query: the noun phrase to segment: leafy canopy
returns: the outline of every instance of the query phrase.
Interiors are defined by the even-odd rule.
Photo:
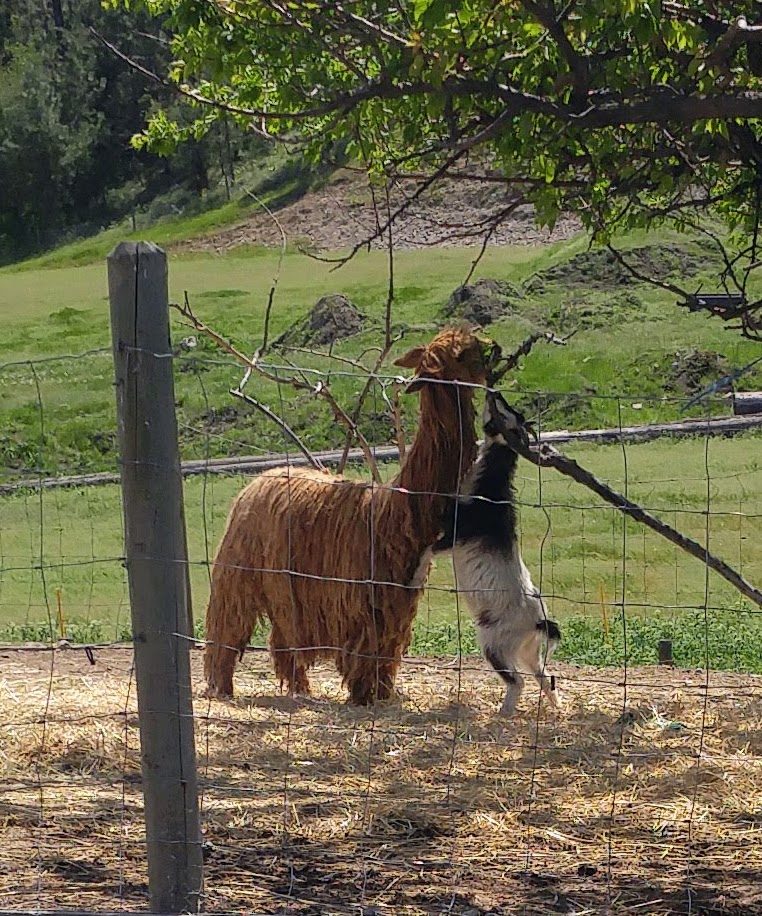
[[[144,0],[153,14],[170,16],[176,59],[168,75],[206,109],[192,129],[199,133],[226,106],[272,136],[301,135],[316,151],[336,139],[345,139],[377,169],[445,163],[450,157],[479,149],[490,151],[492,165],[508,178],[531,180],[550,217],[553,202],[606,201],[613,210],[616,197],[645,194],[642,203],[669,205],[677,192],[699,184],[715,196],[742,195],[758,179],[758,118],[762,111],[762,79],[756,73],[762,34],[740,17],[746,4],[610,1],[576,3],[418,0],[395,3],[270,0]],[[150,124],[144,140],[157,145],[182,136],[177,126],[160,114]]]
[[[171,23],[174,62],[166,77],[198,107],[196,121],[183,129],[160,111],[136,142],[164,150],[189,135],[200,136],[224,110],[268,136],[303,144],[316,158],[339,144],[374,172],[389,175],[422,168],[430,175],[477,167],[491,180],[504,180],[514,194],[535,204],[541,222],[552,225],[561,210],[573,210],[604,242],[613,231],[669,220],[683,226],[701,209],[711,208],[754,245],[746,254],[755,260],[762,169],[762,25],[753,24],[757,3],[729,3],[706,0],[539,0],[462,0],[400,0],[384,3],[347,0],[121,0],[127,5],[142,5]]]

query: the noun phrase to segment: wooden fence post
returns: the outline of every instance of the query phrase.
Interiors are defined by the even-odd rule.
[[[146,828],[150,907],[156,913],[197,912],[202,884],[202,862],[190,672],[189,587],[182,486],[177,440],[172,359],[169,335],[167,264],[165,252],[150,243],[122,243],[108,256],[108,270],[127,567],[132,618],[134,657],[140,725],[141,757]]]

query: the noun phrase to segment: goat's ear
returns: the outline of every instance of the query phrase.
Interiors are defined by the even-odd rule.
[[[418,367],[425,351],[425,346],[416,346],[400,357],[394,360],[394,365],[406,368],[414,369]]]

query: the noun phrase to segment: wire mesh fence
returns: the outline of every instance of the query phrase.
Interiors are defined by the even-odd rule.
[[[214,558],[232,502],[251,477],[214,463],[227,448],[240,454],[248,443],[216,424],[227,403],[210,395],[203,355],[175,353],[179,399],[193,395],[205,410],[191,437],[180,419],[179,438],[186,462],[184,492],[195,640],[175,631],[172,642],[189,646],[204,867],[201,906],[206,912],[539,914],[548,912],[745,913],[761,910],[759,836],[762,775],[762,666],[759,609],[701,563],[555,471],[522,462],[516,476],[520,553],[563,638],[550,666],[564,704],[557,717],[530,684],[513,718],[498,715],[505,686],[479,653],[473,621],[447,552],[437,556],[418,603],[409,650],[402,656],[391,699],[364,707],[350,704],[329,644],[309,673],[311,696],[290,696],[280,688],[266,645],[270,627],[260,624],[235,664],[235,700],[205,696],[203,613],[208,601]],[[0,501],[0,605],[3,646],[0,659],[0,804],[5,842],[0,864],[0,907],[9,910],[140,911],[149,899],[138,715],[119,485],[56,485],[48,478],[81,470],[118,474],[112,413],[102,432],[108,440],[98,467],[68,461],[59,433],[67,426],[61,406],[87,402],[71,381],[72,360],[0,367],[0,391],[24,392],[20,410],[37,419],[4,455]],[[619,421],[609,443],[571,442],[563,448],[607,483],[722,557],[753,583],[762,580],[759,526],[762,473],[756,433],[719,437],[708,420],[689,438],[635,442],[622,431],[637,420],[639,399],[605,396]],[[368,432],[389,491],[400,464],[387,450],[394,421],[382,394],[391,374],[373,383]],[[356,548],[335,524],[310,533],[296,525],[287,500],[281,516],[292,542],[313,534],[339,553]],[[276,385],[271,403],[294,430],[307,427],[303,413],[312,407]],[[544,437],[547,405],[569,394],[521,392],[525,413]],[[370,516],[369,544],[406,549],[400,532],[380,513]],[[286,483],[301,473],[293,443],[284,435],[278,460]],[[368,591],[385,587],[375,552],[360,583]],[[87,376],[112,369],[106,352],[86,355]],[[347,476],[380,495],[365,465],[354,465]],[[316,577],[334,587],[351,584],[339,566]],[[345,431],[335,426],[320,442],[341,453]],[[670,640],[675,666],[657,665],[659,641]],[[278,569],[307,579],[290,554]],[[365,382],[355,368],[343,367],[347,385]],[[303,372],[327,372],[306,359]],[[319,648],[314,643],[283,646],[286,650]],[[410,498],[397,480],[394,498]]]

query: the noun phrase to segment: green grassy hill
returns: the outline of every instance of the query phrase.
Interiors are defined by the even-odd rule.
[[[510,284],[510,308],[487,332],[508,348],[535,329],[578,330],[565,348],[538,345],[506,382],[509,397],[545,428],[578,428],[659,421],[679,417],[688,396],[729,368],[741,366],[759,354],[759,348],[709,319],[679,310],[664,292],[623,279],[606,259],[579,240],[541,248],[489,249],[475,274]],[[713,665],[760,670],[758,621],[727,587],[664,542],[596,504],[589,493],[549,472],[541,480],[525,467],[521,487],[525,559],[566,629],[565,657],[619,664],[626,638],[633,661],[654,660],[659,634],[676,639],[676,657],[685,664],[701,664],[708,644]],[[115,469],[115,425],[104,253],[118,240],[114,234],[0,272],[0,480]],[[97,640],[123,637],[129,613],[121,562],[121,517],[117,487],[35,493],[27,490],[0,499],[0,633],[11,638],[56,637],[59,598],[67,636]],[[720,442],[663,442],[626,448],[581,446],[572,451],[585,463],[621,489],[626,475],[630,493],[700,540],[705,536],[707,493],[711,510],[710,545],[753,580],[762,580],[762,551],[753,535],[754,519],[761,514],[759,437],[746,436]],[[205,339],[192,350],[178,354],[176,388],[182,454],[184,458],[281,451],[286,447],[278,429],[228,395],[242,370]],[[260,344],[268,293],[277,268],[278,252],[248,247],[224,257],[200,254],[170,257],[170,298],[179,302],[186,291],[197,315],[250,353]],[[335,345],[337,355],[356,358],[378,343],[388,284],[386,255],[380,251],[364,252],[340,270],[290,250],[282,264],[271,329],[274,337],[305,316],[322,293],[343,292],[370,318],[365,331]],[[394,325],[407,331],[396,352],[430,337],[444,321],[441,308],[472,266],[473,249],[400,250],[395,257]],[[191,479],[186,486],[197,619],[202,615],[208,581],[207,558],[213,553],[230,500],[241,479]],[[473,632],[455,622],[466,611],[453,595],[448,561],[440,561],[418,618],[416,650],[437,652],[473,648]],[[663,236],[629,238],[630,256],[690,286],[708,286],[713,257],[694,240]],[[321,402],[254,378],[250,391],[282,414],[314,450],[343,444],[343,434]],[[376,444],[392,440],[392,424],[379,391],[373,392],[362,418],[363,431]],[[345,365],[332,363],[331,385],[340,402],[351,406],[363,380]],[[315,355],[273,352],[271,360],[326,371],[330,364]],[[173,314],[173,341],[195,334]],[[727,412],[727,404],[717,399],[691,413]],[[405,403],[407,428],[414,429],[415,398]],[[160,241],[181,237],[189,225],[176,224]],[[745,377],[744,387],[761,386],[761,372]],[[205,214],[206,228],[232,215]]]
[[[547,428],[579,428],[664,420],[678,417],[688,396],[732,367],[742,366],[758,355],[759,347],[726,330],[719,322],[680,310],[662,290],[617,281],[580,240],[546,248],[489,249],[476,275],[508,282],[516,292],[506,315],[487,329],[503,346],[513,346],[534,329],[550,327],[561,332],[579,328],[567,347],[538,346],[507,382],[515,402]],[[0,477],[7,479],[30,469],[52,475],[112,468],[114,423],[105,264],[100,260],[84,266],[27,267],[0,271],[0,309],[4,330],[0,343]],[[226,393],[238,381],[239,369],[206,339],[180,359],[176,390],[185,458],[283,450],[282,436],[266,419],[243,408]],[[223,258],[205,254],[170,258],[170,298],[179,302],[186,291],[197,315],[231,339],[243,352],[253,352],[260,343],[269,289],[277,269],[277,252],[247,247]],[[371,320],[367,331],[335,345],[336,354],[355,358],[378,342],[387,291],[387,266],[384,252],[362,253],[340,270],[296,252],[285,255],[270,329],[274,337],[308,312],[320,294],[344,292]],[[398,351],[428,337],[443,323],[442,306],[467,273],[474,255],[472,249],[403,250],[396,255],[394,322],[407,331]],[[276,391],[268,382],[252,381],[251,393],[276,407],[283,395],[288,401],[288,420],[312,448],[332,447],[343,440],[328,412],[311,398]],[[633,239],[633,246],[655,258],[666,244],[686,253],[682,262],[671,254],[665,269],[692,273],[683,282],[701,283],[702,253],[695,243]],[[364,432],[376,442],[389,440],[392,425],[378,397],[361,418]],[[340,401],[350,404],[363,380],[336,371],[331,382]],[[327,368],[324,359],[293,353],[289,358],[311,368]],[[175,315],[172,334],[175,342],[193,333]],[[762,369],[744,378],[744,386],[762,385]],[[44,417],[45,439],[40,436],[41,413]],[[727,410],[721,402],[710,409]]]

